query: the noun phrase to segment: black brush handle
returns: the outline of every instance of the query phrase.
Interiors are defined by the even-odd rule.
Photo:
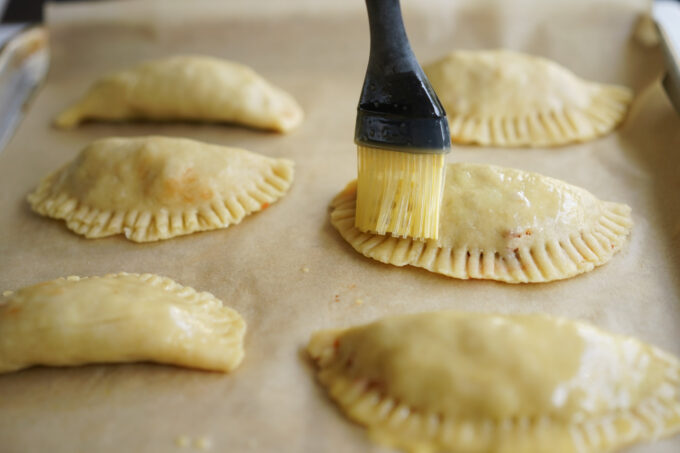
[[[360,145],[389,149],[407,148],[403,151],[429,153],[446,152],[450,147],[450,135],[445,111],[415,57],[408,40],[403,22],[399,0],[366,0],[370,29],[371,44],[368,66],[359,103],[355,135],[355,142]]]

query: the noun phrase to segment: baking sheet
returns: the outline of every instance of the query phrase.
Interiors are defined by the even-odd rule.
[[[420,269],[391,267],[360,256],[330,227],[327,203],[356,173],[355,147],[352,142],[355,110],[368,54],[368,29],[362,2],[339,2],[325,10],[324,2],[257,2],[164,2],[123,2],[51,6],[48,11],[52,64],[46,83],[0,160],[0,289],[13,289],[65,275],[96,275],[120,271],[157,273],[212,293],[240,312],[248,323],[245,361],[233,374],[223,375],[148,364],[82,367],[67,369],[34,368],[0,377],[0,448],[3,452],[188,451],[174,442],[180,436],[208,441],[216,452],[327,452],[386,451],[370,444],[364,430],[347,421],[319,388],[302,350],[311,333],[317,329],[362,323],[390,314],[444,309],[504,312],[544,312],[592,322],[611,331],[633,335],[680,355],[680,122],[658,84],[663,62],[659,51],[638,46],[630,37],[638,12],[647,2],[508,2],[406,2],[406,26],[420,62],[427,62],[452,49],[505,47],[547,56],[592,80],[630,85],[637,93],[632,110],[620,131],[590,143],[553,149],[507,149],[455,147],[448,160],[492,163],[536,171],[582,186],[601,198],[630,204],[635,224],[629,243],[605,266],[567,281],[525,286],[449,279]],[[131,136],[148,134],[181,136],[245,148],[271,156],[295,159],[297,176],[287,197],[234,227],[150,244],[135,244],[118,237],[88,241],[68,231],[63,223],[33,215],[24,199],[44,175],[68,161],[91,140],[111,135]],[[295,95],[308,115],[300,129],[284,136],[234,126],[177,124],[90,124],[70,132],[50,128],[51,118],[81,94],[96,76],[140,61],[179,53],[207,53],[243,62]],[[680,451],[680,436],[629,451],[667,453]]]
[[[44,27],[32,27],[25,30],[18,30],[14,27],[10,27],[10,31],[17,34],[8,40],[0,49],[0,152],[12,136],[16,126],[20,121],[34,91],[44,79],[49,66],[49,57],[47,43],[47,35]],[[0,44],[4,42],[0,36]]]

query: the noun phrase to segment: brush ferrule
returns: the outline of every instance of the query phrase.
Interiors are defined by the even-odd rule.
[[[420,154],[440,154],[447,153],[450,149],[450,138],[448,122],[446,117],[434,118],[417,118],[358,110],[355,131],[355,143],[360,146],[397,150],[405,152]]]

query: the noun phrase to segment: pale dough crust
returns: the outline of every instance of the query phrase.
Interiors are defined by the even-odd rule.
[[[456,51],[425,67],[425,71],[445,109],[449,118],[452,141],[456,143],[504,146],[551,146],[590,140],[608,133],[622,121],[632,99],[632,91],[625,87],[601,84],[584,80],[557,64],[547,59],[506,50]]]
[[[45,282],[8,293],[0,302],[0,373],[11,372],[35,365],[72,366],[90,363],[104,363],[150,361],[200,369],[228,372],[237,367],[244,356],[243,343],[246,327],[244,320],[235,310],[223,306],[222,302],[209,293],[182,286],[170,279],[150,274],[134,274],[120,273],[97,277],[69,277]]]
[[[248,67],[234,62],[206,56],[177,56],[143,63],[131,69],[108,75],[95,82],[82,99],[59,115],[55,122],[58,127],[71,128],[86,120],[124,121],[129,120],[187,120],[236,123],[258,128],[286,132],[298,126],[303,118],[303,111],[291,95],[273,86]]]
[[[601,201],[585,190],[539,174],[488,165],[457,163],[448,165],[441,207],[438,239],[425,241],[362,232],[355,227],[356,183],[352,182],[332,201],[331,223],[356,250],[366,256],[382,262],[399,266],[411,265],[452,277],[464,279],[474,278],[498,280],[511,283],[528,282],[542,282],[567,278],[590,270],[607,262],[622,246],[632,226],[629,206],[621,204]]]
[[[133,138],[108,138],[95,141],[85,148],[75,160],[45,178],[28,198],[31,208],[40,214],[57,219],[64,219],[68,228],[89,238],[98,238],[123,233],[127,239],[137,242],[153,241],[196,232],[226,227],[240,222],[245,216],[265,208],[283,196],[290,186],[293,178],[293,162],[286,159],[274,159],[239,149],[213,145],[186,139],[152,136]]]
[[[493,315],[446,311],[386,318],[365,326],[316,332],[308,345],[308,352],[318,367],[318,378],[348,417],[365,426],[376,441],[411,452],[522,453],[546,453],[607,452],[625,445],[672,434],[680,430],[680,363],[677,358],[633,338],[613,335],[586,324],[542,315]]]

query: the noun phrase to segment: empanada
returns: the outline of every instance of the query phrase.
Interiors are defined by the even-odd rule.
[[[293,163],[286,159],[274,159],[239,149],[213,145],[186,139],[151,136],[134,138],[107,138],[93,142],[83,150],[75,160],[45,178],[28,198],[33,210],[46,216],[65,220],[68,228],[89,238],[97,238],[123,233],[129,239],[136,242],[154,241],[194,232],[223,228],[240,222],[245,216],[265,208],[282,196],[290,186],[293,176]]]
[[[623,120],[632,97],[631,89],[619,86],[599,84],[581,79],[566,69],[547,59],[506,50],[487,51],[456,51],[429,65],[424,69],[448,115],[452,140],[456,143],[503,146],[551,146],[590,140],[610,132]]]
[[[236,123],[258,128],[286,132],[301,124],[303,111],[292,96],[269,83],[248,67],[237,63],[207,56],[176,56],[143,63],[134,68],[106,76],[95,82],[82,99],[59,115],[54,123],[63,128],[75,127],[84,120],[122,121],[129,120],[186,120]]]
[[[318,367],[318,378],[348,417],[365,426],[376,441],[412,452],[521,453],[564,453],[607,452],[625,445],[672,434],[680,430],[680,363],[675,357],[632,338],[610,334],[586,324],[542,315],[498,315],[446,311],[386,318],[364,326],[316,332],[308,345],[308,352]]]
[[[360,232],[355,226],[356,183],[352,182],[332,202],[331,223],[354,248],[367,257],[398,266],[411,265],[452,277],[464,279],[473,278],[498,280],[511,283],[526,282],[542,282],[567,278],[590,270],[610,260],[613,254],[621,248],[632,226],[629,207],[622,204],[601,201],[585,190],[539,174],[487,165],[458,163],[448,165],[441,208],[438,240],[426,241]]]
[[[0,300],[0,373],[15,371],[35,365],[64,366],[99,363],[150,361],[194,368],[227,372],[237,367],[244,356],[243,343],[246,327],[243,318],[233,309],[226,307],[211,294],[180,285],[170,279],[150,274],[133,274],[121,273],[99,277],[69,277],[45,282],[8,293]]]

